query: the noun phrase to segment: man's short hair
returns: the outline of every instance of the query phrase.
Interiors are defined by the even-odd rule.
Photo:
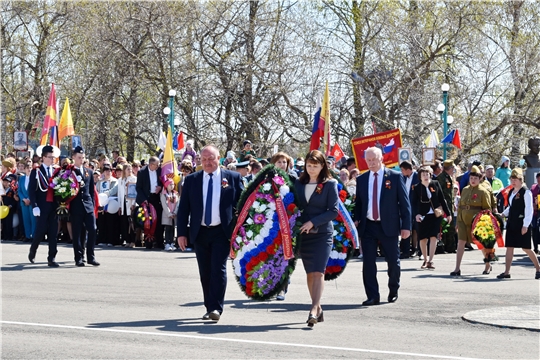
[[[259,170],[262,169],[262,165],[259,161],[255,160],[252,160],[250,163],[250,165],[251,169],[255,169]]]
[[[155,156],[153,156],[149,158],[149,164],[158,163],[160,162],[159,158]]]
[[[401,168],[407,170],[413,170],[412,163],[410,161],[406,160],[402,162],[401,162],[399,166]]]

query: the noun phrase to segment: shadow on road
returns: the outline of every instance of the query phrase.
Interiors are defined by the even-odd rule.
[[[198,318],[186,318],[188,319],[164,320],[145,320],[126,322],[122,322],[96,323],[87,325],[90,328],[137,328],[142,331],[143,328],[154,328],[161,331],[178,332],[187,333],[185,332],[204,334],[240,333],[265,332],[276,330],[302,330],[297,326],[305,324],[303,322],[266,325],[229,325],[211,326],[219,323],[212,321],[205,321]]]

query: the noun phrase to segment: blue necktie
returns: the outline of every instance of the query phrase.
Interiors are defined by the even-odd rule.
[[[207,195],[205,207],[205,225],[209,227],[212,221],[212,206],[213,184],[213,173],[209,173],[210,179],[209,177]]]

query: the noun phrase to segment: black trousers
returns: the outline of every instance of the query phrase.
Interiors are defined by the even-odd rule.
[[[47,261],[54,261],[57,253],[57,244],[58,222],[56,214],[56,205],[52,203],[46,206],[42,209],[40,208],[41,215],[37,218],[35,231],[30,249],[30,253],[34,258],[40,243],[46,234],[49,248]]]
[[[221,225],[209,228],[202,226],[199,232],[195,244],[195,250],[199,271],[201,284],[203,289],[204,303],[207,313],[216,310],[221,314],[223,310],[227,279],[227,272],[226,265],[230,249],[230,243]]]
[[[95,261],[95,256],[94,251],[96,236],[96,220],[93,212],[71,217],[73,239],[74,257],[76,263],[82,260],[84,252],[84,248],[81,239],[81,232],[86,228],[87,234],[86,252],[88,261]]]
[[[107,212],[102,212],[104,213],[99,213],[97,221],[98,230],[99,238],[98,243],[102,243],[116,245],[120,245],[123,243],[120,239],[120,219],[118,214],[111,214]]]

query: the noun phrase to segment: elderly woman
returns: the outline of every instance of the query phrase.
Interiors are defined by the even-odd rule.
[[[509,206],[504,210],[503,214],[507,219],[505,242],[506,249],[505,272],[496,277],[502,279],[510,278],[510,270],[515,247],[520,247],[530,258],[536,269],[535,279],[540,279],[540,267],[538,259],[531,249],[531,223],[533,215],[533,201],[531,191],[524,186],[523,172],[517,168],[511,172],[510,181],[513,188],[509,195],[508,200]]]
[[[470,244],[472,240],[471,230],[474,217],[482,210],[492,210],[491,193],[484,186],[479,186],[482,176],[478,166],[472,165],[469,176],[469,184],[462,191],[458,209],[457,221],[458,233],[458,245],[457,249],[455,270],[449,274],[452,276],[461,276],[460,267],[466,244]],[[490,264],[487,262],[484,272],[490,272]]]
[[[418,225],[418,239],[420,239],[420,246],[424,260],[421,269],[436,269],[433,265],[433,259],[437,246],[437,236],[440,231],[441,221],[443,217],[442,215],[438,217],[435,213],[437,208],[442,207],[448,223],[451,223],[452,219],[451,212],[438,181],[432,179],[433,171],[431,167],[423,166],[418,171],[418,175],[422,181],[419,184],[413,185],[410,195],[413,214]],[[427,248],[428,240],[430,244],[429,257],[428,259]]]

